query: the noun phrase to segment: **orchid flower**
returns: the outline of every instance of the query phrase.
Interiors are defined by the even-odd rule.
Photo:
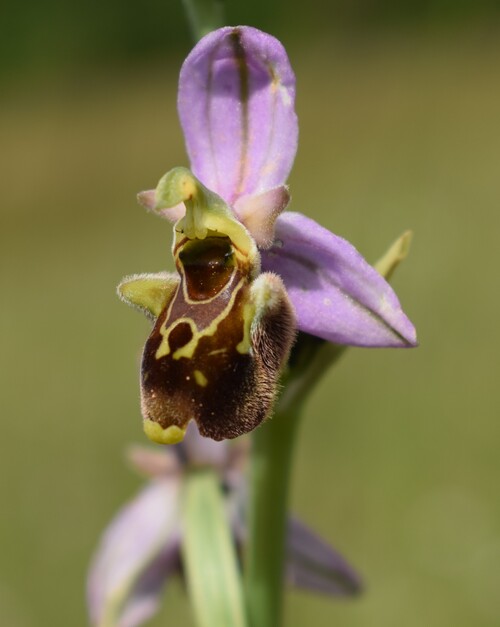
[[[389,284],[350,244],[300,213],[285,211],[290,198],[286,183],[297,149],[298,127],[295,109],[295,78],[283,45],[273,37],[251,27],[224,27],[205,36],[187,57],[180,72],[178,103],[191,169],[177,168],[164,175],[156,189],[140,193],[139,200],[146,207],[174,223],[173,254],[177,272],[126,277],[119,287],[120,298],[144,311],[155,323],[145,347],[142,364],[142,408],[145,432],[151,440],[162,443],[181,442],[190,420],[195,420],[202,435],[218,440],[248,433],[269,416],[276,396],[278,379],[286,363],[297,330],[337,344],[373,347],[408,347],[416,345],[416,333]]]
[[[146,435],[154,442],[177,445],[157,452],[134,448],[130,461],[150,479],[145,488],[119,512],[105,532],[90,569],[87,603],[94,626],[136,627],[156,612],[163,586],[174,574],[185,574],[191,587],[209,573],[201,588],[212,595],[214,587],[229,598],[224,624],[234,627],[233,616],[249,616],[238,624],[278,627],[283,573],[294,586],[334,596],[354,594],[360,590],[360,579],[337,552],[296,519],[286,516],[286,496],[294,431],[306,393],[322,365],[319,351],[311,361],[306,349],[330,342],[334,354],[340,346],[415,347],[416,332],[387,281],[346,241],[300,213],[286,211],[290,198],[286,183],[297,151],[298,127],[295,111],[295,78],[283,46],[274,37],[250,27],[224,27],[205,36],[188,55],[180,72],[178,106],[191,168],[174,168],[161,178],[156,189],[139,193],[139,203],[174,224],[172,253],[177,272],[133,275],[124,279],[118,287],[119,296],[151,318],[154,326],[144,348],[141,370],[141,405]],[[231,445],[226,441],[252,431],[270,415],[285,368],[286,394],[281,395],[275,419],[254,433],[249,496],[242,471],[247,455],[244,439]],[[218,624],[218,602],[201,598],[194,586],[189,590],[202,625]],[[386,277],[405,254],[408,238],[405,234],[377,266]],[[235,549],[245,549],[245,601]],[[208,506],[202,488],[211,485],[217,494]],[[206,561],[205,548],[225,536]],[[297,333],[301,336],[289,361],[289,356]],[[207,606],[214,613],[208,623],[204,617]]]
[[[197,468],[208,466],[218,473],[226,494],[227,515],[235,542],[241,546],[246,536],[244,509],[246,487],[242,471],[246,461],[247,449],[244,441],[239,441],[235,446],[201,437],[195,425],[191,423],[183,443],[171,448],[155,451],[139,447],[130,450],[129,459],[138,470],[150,478],[149,482],[130,503],[120,510],[104,533],[91,567],[88,582],[88,604],[92,626],[136,627],[150,618],[158,609],[165,584],[173,577],[183,573],[181,549],[184,525],[181,502],[185,474]],[[335,597],[352,595],[361,591],[359,577],[338,553],[297,519],[289,517],[287,532],[287,551],[286,574],[289,584],[299,588]]]

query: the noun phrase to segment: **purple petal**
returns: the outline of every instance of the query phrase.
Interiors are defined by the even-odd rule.
[[[179,494],[180,482],[176,479],[164,479],[150,484],[132,501],[121,510],[104,533],[100,545],[91,565],[88,582],[88,604],[92,625],[112,624],[118,627],[135,627],[153,615],[157,608],[161,589],[166,580],[179,566]]]
[[[341,344],[374,347],[407,347],[416,345],[416,333],[414,327],[402,310],[394,291],[375,269],[371,267],[350,243],[325,229],[312,220],[298,213],[286,212],[279,217],[276,224],[276,242],[270,250],[262,252],[263,271],[273,271],[281,275],[297,314],[299,329],[329,341]]]
[[[257,195],[241,197],[234,203],[234,211],[238,218],[248,230],[257,244],[261,248],[269,248],[272,244],[275,238],[275,224],[278,217],[289,203],[290,195],[287,187],[283,185]]]
[[[239,196],[256,194],[281,185],[285,182],[291,169],[297,148],[298,126],[294,108],[295,90],[295,78],[285,51],[280,42],[273,37],[254,28],[242,26],[222,28],[209,34],[201,40],[188,56],[181,69],[179,85],[178,108],[193,173],[210,189],[216,192],[231,205]]]
[[[288,581],[296,587],[333,596],[339,596],[352,595],[360,592],[362,587],[360,578],[339,553],[302,523],[294,518],[290,518],[288,522],[287,539],[287,553],[286,572]]]
[[[133,445],[127,450],[126,457],[135,470],[149,478],[156,479],[163,477],[178,475],[182,471],[182,467],[177,456],[172,447],[151,448],[140,445]]]
[[[229,448],[228,440],[216,441],[201,435],[195,422],[191,421],[188,425],[186,434],[183,441],[174,447],[174,450],[178,455],[182,461],[190,467],[207,466],[222,470],[227,463]]]
[[[141,206],[150,211],[167,219],[172,222],[176,222],[185,215],[186,211],[184,203],[181,203],[172,207],[159,210],[155,210],[156,200],[155,196],[156,190],[154,189],[143,191],[137,194],[137,200]]]

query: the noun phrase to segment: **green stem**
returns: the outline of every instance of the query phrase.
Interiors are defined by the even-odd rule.
[[[293,447],[299,414],[293,412],[277,414],[254,433],[253,440],[251,474],[251,487],[249,517],[249,547],[246,564],[247,607],[250,625],[254,627],[278,627],[281,623],[283,588],[286,514]]]
[[[291,367],[283,378],[284,390],[276,409],[275,416],[254,432],[250,480],[249,539],[246,560],[245,581],[248,617],[251,627],[280,627],[282,618],[287,506],[293,451],[303,406],[315,385],[331,364],[343,354],[343,347],[335,346],[305,335],[300,335],[290,361]]]
[[[342,357],[347,347],[328,343],[300,332],[289,361],[289,367],[283,378],[283,391],[274,417],[254,432],[250,481],[249,534],[247,552],[245,588],[250,627],[281,627],[287,505],[293,449],[297,428],[304,404],[317,384],[332,364]],[[380,273],[389,279],[397,265],[406,257],[412,233],[406,231],[391,247],[376,265]]]
[[[224,26],[224,15],[223,4],[221,0],[183,0],[184,7],[187,14],[193,37],[197,41],[210,32]]]

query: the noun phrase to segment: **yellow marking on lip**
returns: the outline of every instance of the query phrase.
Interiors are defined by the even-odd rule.
[[[157,423],[146,418],[143,422],[143,428],[146,435],[153,442],[161,444],[175,444],[181,442],[184,438],[186,430],[177,426],[172,425],[164,429]]]
[[[244,335],[242,340],[238,344],[235,349],[241,354],[248,354],[251,349],[251,340],[250,331],[252,322],[255,316],[255,306],[251,303],[245,303],[243,310],[243,331]]]
[[[194,377],[197,384],[202,387],[206,387],[208,383],[208,380],[202,371],[198,370],[194,370]]]
[[[221,349],[216,349],[209,352],[208,355],[209,356],[225,353],[227,352],[227,349],[225,348],[219,348]]]
[[[234,305],[237,296],[239,292],[243,287],[246,281],[244,276],[236,286],[233,291],[227,305],[221,313],[213,319],[207,327],[200,331],[196,327],[195,323],[191,320],[191,324],[193,331],[193,336],[187,344],[176,350],[173,354],[173,359],[177,360],[183,357],[191,359],[193,356],[199,341],[204,337],[209,337],[215,334],[220,323],[228,316]],[[156,355],[158,358],[169,353],[168,340],[168,336],[171,326],[167,329],[162,329],[163,340],[158,349]],[[188,322],[190,319],[179,319]],[[168,347],[165,349],[164,344]],[[174,324],[177,324],[177,319]]]
[[[168,340],[171,330],[179,324],[183,323],[187,323],[191,328],[192,333],[194,338],[199,333],[197,327],[195,323],[191,318],[186,317],[182,317],[175,320],[167,329],[163,328],[160,331],[163,337],[163,338],[157,350],[155,355],[156,359],[159,359],[169,354],[170,354],[170,348]],[[191,339],[187,346],[193,341]],[[176,358],[175,356],[178,351],[172,356]],[[168,320],[168,316],[167,314],[166,320]]]

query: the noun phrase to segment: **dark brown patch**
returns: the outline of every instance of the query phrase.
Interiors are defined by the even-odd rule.
[[[265,275],[274,282],[279,295],[273,308],[262,317],[261,324],[253,331],[251,339],[252,351],[242,355],[236,348],[244,338],[243,313],[250,296],[250,283],[246,282],[237,294],[230,312],[219,324],[215,333],[201,338],[191,358],[174,359],[172,352],[157,360],[156,353],[163,339],[161,329],[167,315],[166,311],[160,316],[145,346],[142,365],[142,405],[144,417],[158,423],[164,428],[173,425],[185,427],[190,419],[195,419],[202,435],[218,440],[236,437],[253,429],[269,415],[274,401],[280,371],[288,356],[295,333],[295,320],[294,313],[281,282],[275,275]],[[214,316],[215,310],[227,304],[231,290],[225,290],[212,302],[187,306],[200,329],[211,309],[210,321]],[[182,302],[182,290],[179,290],[170,312],[172,320],[176,319],[173,312],[187,307]],[[194,373],[198,369],[207,380],[206,386],[198,385]],[[233,290],[242,276],[237,272],[232,285]]]
[[[234,269],[234,255],[229,238],[213,237],[208,237],[203,240],[195,240],[187,242],[179,253],[179,260],[184,270],[188,295],[193,300],[206,300],[214,297],[226,286]]]
[[[178,349],[186,345],[193,337],[193,333],[190,325],[186,322],[181,322],[171,330],[169,336],[169,346],[171,351],[174,352]]]
[[[257,385],[254,359],[249,354],[241,355],[236,348],[243,338],[243,308],[248,296],[249,285],[246,285],[237,296],[230,315],[221,321],[215,334],[201,338],[192,357],[173,358],[172,353],[156,360],[156,352],[163,338],[160,331],[165,316],[160,317],[145,347],[142,366],[143,380],[143,403],[144,417],[157,422],[164,428],[173,424],[182,427],[191,419],[195,419],[202,433],[215,439],[232,438],[251,429],[263,419],[266,409],[264,405],[258,413],[246,411],[249,396],[256,393]],[[197,385],[194,370],[202,372],[208,381],[206,386]],[[200,314],[207,314],[201,311],[207,304],[199,304]]]
[[[241,113],[242,123],[241,127],[242,131],[241,144],[240,169],[238,178],[237,189],[242,189],[246,174],[247,155],[249,143],[249,99],[250,95],[249,72],[245,51],[241,39],[241,30],[236,27],[231,34],[231,42],[233,49],[233,53],[236,60],[238,70],[240,85],[240,93]]]

